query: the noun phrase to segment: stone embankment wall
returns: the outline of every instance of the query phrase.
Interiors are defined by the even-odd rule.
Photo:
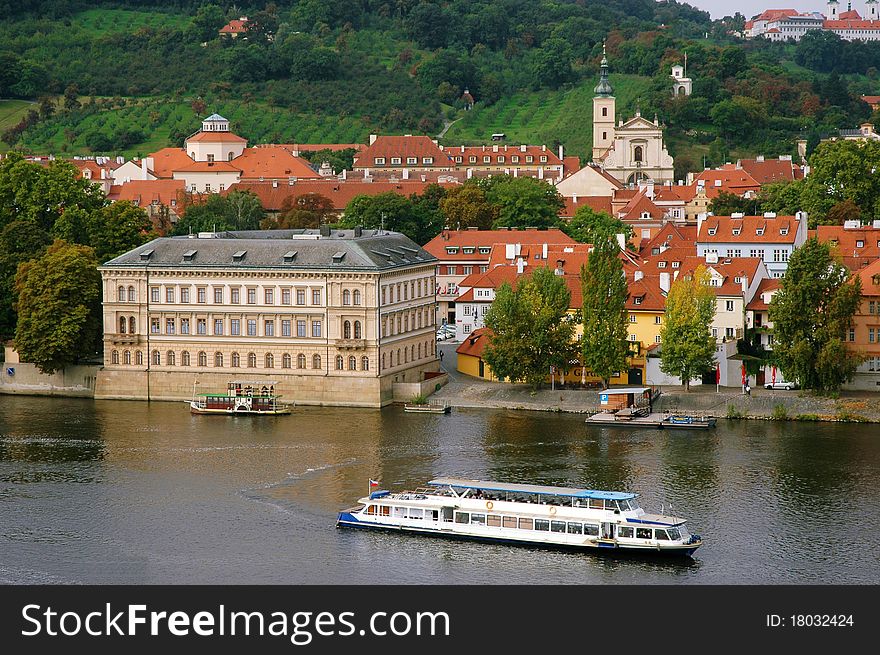
[[[94,397],[96,380],[100,365],[76,365],[67,367],[51,375],[43,374],[33,364],[13,362],[4,362],[0,371],[0,394],[36,395],[78,397]]]
[[[836,398],[818,397],[808,393],[789,392],[785,393],[765,393],[750,395],[723,393],[719,394],[705,393],[663,392],[654,407],[658,411],[687,411],[709,414],[719,417],[737,418],[794,419],[802,420],[880,422],[880,394],[864,394]]]

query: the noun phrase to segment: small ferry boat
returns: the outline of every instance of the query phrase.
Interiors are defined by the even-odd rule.
[[[440,536],[536,546],[569,548],[592,551],[690,555],[702,544],[701,538],[686,529],[686,519],[659,514],[648,514],[636,503],[637,494],[631,493],[448,478],[443,477],[428,482],[426,487],[400,492],[376,491],[360,499],[357,506],[340,512],[337,519],[337,527],[371,528]]]
[[[419,413],[446,414],[450,412],[451,407],[446,401],[442,400],[431,399],[425,402],[409,402],[404,405],[404,412]]]
[[[291,404],[279,402],[281,396],[275,394],[274,382],[256,381],[242,381],[236,380],[228,383],[226,393],[218,393],[194,394],[193,399],[189,402],[192,414],[213,414],[240,415],[244,414],[273,415],[289,414],[291,410]]]

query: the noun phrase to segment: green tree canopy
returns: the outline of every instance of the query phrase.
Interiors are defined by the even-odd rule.
[[[232,230],[257,230],[266,214],[258,197],[252,193],[245,191],[233,191],[224,196],[215,194],[208,196],[203,203],[189,205],[183,218],[179,220],[172,231],[172,235],[183,235],[189,233]]]
[[[89,242],[95,250],[96,258],[103,263],[145,243],[152,238],[152,224],[145,211],[128,201],[117,201],[93,213],[88,225]]]
[[[717,216],[729,216],[737,212],[746,215],[757,215],[757,209],[758,201],[754,199],[748,199],[730,192],[723,191],[719,191],[718,195],[710,201],[708,208],[711,213]]]
[[[632,235],[632,229],[630,225],[602,211],[596,211],[587,205],[583,205],[576,212],[570,221],[561,224],[562,231],[580,243],[588,243],[593,244],[614,237],[618,234],[624,234],[628,243]]]
[[[844,382],[851,380],[857,367],[862,360],[861,356],[846,349],[843,339],[853,320],[861,299],[860,279],[856,276],[850,280],[848,269],[834,259],[829,242],[819,242],[814,236],[792,252],[785,277],[781,278],[780,287],[770,303],[770,318],[774,326],[774,355],[787,379],[796,380],[802,388],[824,393],[838,390]]]
[[[528,227],[547,228],[556,227],[560,222],[558,212],[566,206],[561,196],[553,186],[544,181],[529,177],[515,177],[508,175],[496,175],[481,179],[476,182],[485,192],[487,200],[497,208],[498,215],[493,228],[523,228]]]
[[[613,372],[626,369],[629,347],[627,342],[628,326],[628,314],[626,310],[627,286],[618,245],[614,239],[606,236],[595,241],[586,265],[581,270],[583,336],[581,344],[582,363],[603,380],[606,389]]]
[[[498,208],[488,201],[485,190],[476,184],[467,183],[459,187],[449,190],[444,198],[440,203],[440,208],[445,217],[446,226],[457,230],[475,227],[485,231],[491,228],[498,215]]]
[[[710,273],[701,265],[690,275],[680,275],[673,283],[667,295],[664,323],[660,330],[661,342],[661,370],[667,374],[679,376],[688,391],[691,381],[713,366],[716,343],[710,332],[710,327],[715,314],[716,302],[715,294],[710,286]]]
[[[288,196],[282,202],[281,210],[277,217],[264,219],[260,226],[264,229],[315,229],[328,222],[333,215],[334,208],[331,200],[319,193],[307,193],[297,196]]]
[[[31,221],[13,221],[0,231],[0,341],[6,337],[10,337],[15,333],[16,316],[13,306],[15,276],[19,265],[40,255],[52,241],[48,233]]]
[[[514,289],[507,283],[501,285],[485,319],[485,325],[493,331],[483,357],[497,377],[527,383],[537,389],[550,373],[551,366],[565,369],[577,350],[573,341],[574,325],[567,315],[570,303],[570,294],[563,279],[548,268],[538,268],[529,275],[520,279]]]
[[[42,372],[50,374],[82,359],[93,356],[99,351],[102,334],[101,321],[101,282],[97,259],[92,248],[56,240],[41,257],[21,264],[18,269],[15,285],[18,319],[15,335],[15,346],[23,361],[35,364]]]
[[[433,201],[419,202],[419,196],[408,197],[392,192],[386,192],[375,196],[359,195],[350,201],[339,224],[342,227],[353,227],[360,226],[371,229],[384,229],[403,233],[418,244],[424,244],[439,233],[443,227],[441,214],[432,208]]]

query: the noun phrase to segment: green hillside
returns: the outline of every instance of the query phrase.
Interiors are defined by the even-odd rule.
[[[32,102],[21,100],[0,100],[0,135],[14,125],[23,119],[28,110],[34,106]],[[0,150],[8,148],[9,145],[0,140]]]

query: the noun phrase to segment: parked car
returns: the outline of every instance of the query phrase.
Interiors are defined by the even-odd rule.
[[[772,382],[767,383],[764,385],[766,390],[795,390],[799,389],[799,385],[795,382],[783,381],[779,381],[774,383]]]

